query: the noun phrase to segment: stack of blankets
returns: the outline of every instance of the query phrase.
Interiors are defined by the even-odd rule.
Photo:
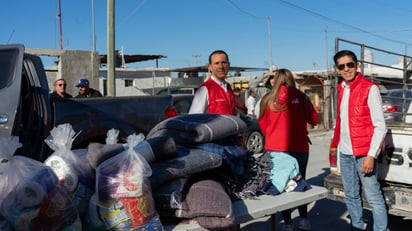
[[[246,181],[250,181],[253,170],[249,165],[252,156],[246,149],[239,136],[247,127],[245,123],[238,117],[230,115],[208,114],[189,114],[166,119],[155,126],[147,135],[145,140],[132,148],[150,164],[152,174],[148,177],[155,205],[156,212],[162,224],[194,222],[208,229],[221,228],[233,225],[234,217],[232,209],[232,200],[241,198],[242,193]],[[131,148],[120,144],[104,144],[92,143],[88,145],[87,158],[91,165],[95,169],[107,160],[116,156],[126,148]]]
[[[27,158],[12,155],[19,145],[17,138],[0,139],[0,176],[0,198],[4,199],[0,206],[0,227],[8,227],[12,230],[35,230],[39,229],[56,230],[68,229],[75,230],[163,230],[163,224],[196,223],[207,229],[218,229],[232,226],[234,221],[232,206],[233,200],[252,198],[264,193],[275,195],[284,191],[284,185],[291,175],[297,175],[296,163],[285,158],[280,158],[294,167],[285,169],[285,164],[269,153],[257,157],[247,150],[240,136],[248,127],[238,116],[215,114],[189,114],[167,119],[157,124],[147,135],[130,135],[126,144],[117,143],[117,134],[114,140],[105,144],[91,142],[86,149],[71,150],[71,144],[76,135],[69,124],[60,125],[51,131],[51,136],[44,141],[55,151],[44,163]],[[31,197],[36,196],[32,203],[21,203],[26,197],[19,192],[29,192],[37,192],[27,195]],[[285,170],[284,174],[278,174],[279,167]],[[58,206],[55,198],[60,198]],[[26,205],[35,205],[27,209]],[[50,213],[52,207],[55,213]],[[286,172],[292,169],[292,173]]]
[[[232,201],[242,189],[242,183],[237,184],[241,186],[238,192],[233,191],[233,182],[245,180],[245,171],[249,171],[248,162],[250,154],[244,146],[239,135],[247,128],[245,123],[238,117],[230,115],[210,114],[191,114],[171,118],[163,121],[156,125],[147,135],[147,140],[164,136],[172,137],[177,147],[177,154],[175,158],[158,162],[151,163],[152,173],[150,179],[157,210],[163,222],[180,220],[185,221],[189,220],[194,221],[206,228],[218,228],[230,226],[234,220],[232,208]]]

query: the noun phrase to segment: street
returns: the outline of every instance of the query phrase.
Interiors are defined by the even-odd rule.
[[[309,218],[313,230],[326,231],[324,230],[345,231],[350,230],[349,219],[345,204],[327,199],[323,199],[312,203],[308,207]],[[323,186],[323,179],[329,172],[329,164],[328,155],[329,145],[334,131],[314,131],[309,134],[312,144],[310,150],[309,162],[307,170],[307,180],[310,184],[315,185]],[[404,231],[411,230],[412,224],[412,220],[404,220],[403,218],[394,216],[389,216],[389,228],[393,231]],[[241,225],[241,231],[254,230],[271,230],[271,222],[267,219],[262,219]],[[367,224],[366,231],[372,231],[373,229],[372,213],[368,210],[364,210],[364,217]],[[276,216],[276,230],[282,231],[282,218],[279,212]],[[298,211],[296,210],[291,214],[295,225],[295,230],[299,230],[297,227],[297,223]]]

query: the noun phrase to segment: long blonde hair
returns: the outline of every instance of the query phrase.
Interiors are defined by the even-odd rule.
[[[272,111],[282,111],[286,109],[288,105],[280,105],[278,96],[280,87],[283,85],[286,86],[296,88],[295,82],[291,71],[287,69],[280,69],[276,71],[274,78],[274,84],[270,92],[269,92],[261,99],[259,117],[260,119],[266,111],[267,104],[270,108]],[[275,108],[274,104],[279,105]]]

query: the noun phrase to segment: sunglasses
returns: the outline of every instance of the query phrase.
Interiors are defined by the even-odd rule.
[[[340,70],[344,70],[346,65],[348,68],[353,68],[355,67],[355,63],[353,62],[348,62],[350,63],[342,64],[337,65],[337,69]]]
[[[59,87],[66,86],[68,85],[66,84],[58,84]]]

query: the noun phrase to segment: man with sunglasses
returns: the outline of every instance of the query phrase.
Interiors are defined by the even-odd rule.
[[[79,88],[79,92],[76,98],[80,98],[97,97],[101,97],[103,96],[99,91],[89,87],[89,83],[88,79],[80,79],[77,85],[75,86]]]
[[[373,228],[374,231],[388,230],[388,221],[385,203],[377,177],[377,157],[380,152],[382,142],[386,134],[386,127],[382,109],[382,102],[378,86],[373,82],[367,79],[357,70],[359,66],[356,55],[351,51],[347,50],[343,50],[336,53],[334,57],[335,67],[338,73],[343,79],[337,87],[338,95],[338,99],[337,116],[334,135],[331,145],[331,150],[339,149],[339,160],[342,179],[345,195],[345,201],[351,220],[351,226],[352,230],[365,230],[365,224],[362,217],[363,213],[361,190],[361,184],[368,203],[372,210],[374,223]]]
[[[72,98],[72,95],[68,94],[66,91],[66,87],[67,85],[65,80],[61,78],[59,79],[57,79],[54,83],[54,91],[50,94],[50,98],[52,99],[59,98]]]

